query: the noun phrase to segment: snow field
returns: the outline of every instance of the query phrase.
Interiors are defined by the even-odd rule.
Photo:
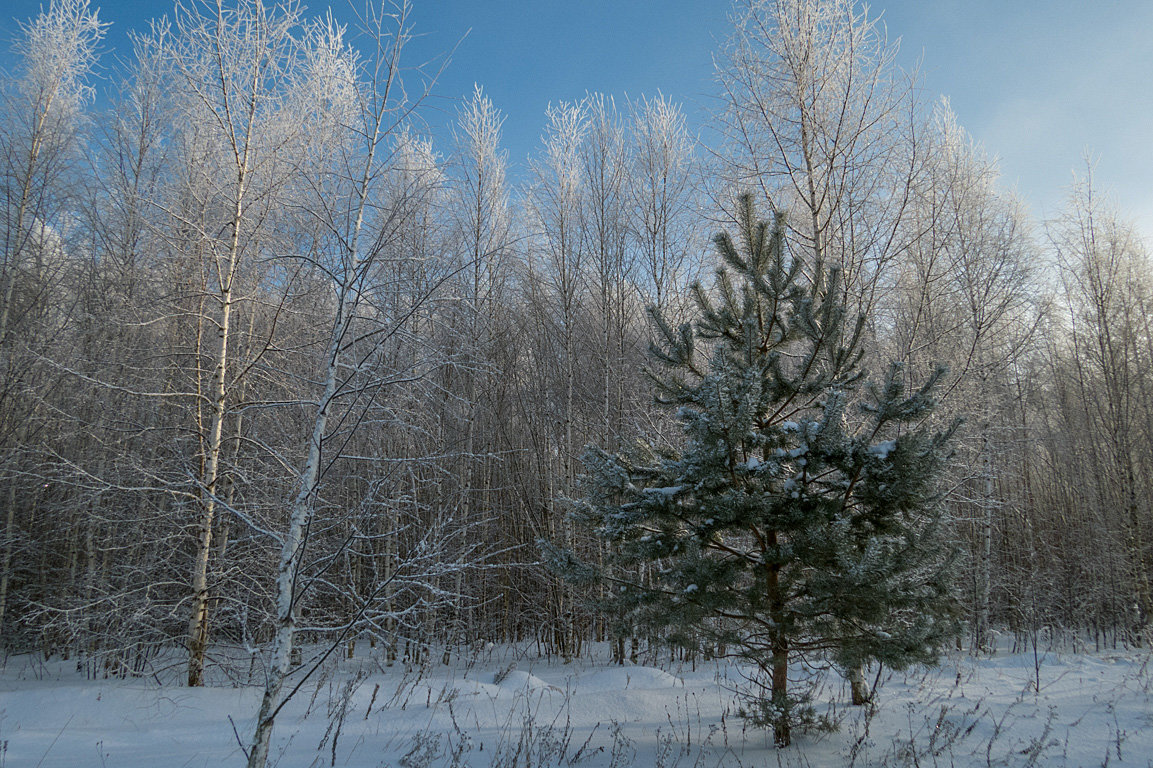
[[[506,647],[482,661],[417,669],[381,666],[371,658],[344,660],[320,669],[281,714],[273,737],[272,764],[286,768],[420,766],[590,766],[660,768],[709,766],[1076,766],[1153,765],[1153,687],[1148,652],[1044,656],[1038,669],[1031,654],[951,658],[936,669],[883,672],[877,707],[849,708],[845,687],[837,675],[819,678],[814,707],[839,725],[835,732],[803,734],[790,749],[776,751],[767,732],[745,724],[733,691],[749,671],[730,661],[665,667],[606,664],[607,653],[570,664],[536,659]],[[72,663],[11,656],[0,672],[0,768],[109,766],[137,768],[168,766],[242,766],[245,760],[232,727],[247,744],[260,695],[256,686],[180,688],[178,659],[150,679],[90,680]]]

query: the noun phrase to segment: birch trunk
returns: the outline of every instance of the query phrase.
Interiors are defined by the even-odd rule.
[[[315,494],[320,478],[321,449],[329,412],[336,390],[340,345],[344,333],[336,333],[329,349],[329,361],[324,393],[315,420],[305,467],[301,477],[299,490],[293,502],[288,534],[284,538],[277,579],[276,628],[271,668],[268,674],[249,758],[249,768],[266,768],[272,728],[282,700],[283,684],[290,670],[296,624],[294,608],[301,550],[304,542],[304,531],[313,514]]]
[[[344,256],[343,280],[338,289],[336,315],[326,354],[327,365],[323,393],[318,403],[304,468],[300,476],[299,489],[292,506],[288,532],[283,541],[277,578],[276,625],[272,656],[249,756],[248,768],[265,768],[275,719],[284,702],[283,687],[291,666],[296,621],[294,612],[297,582],[305,533],[315,511],[316,492],[322,478],[322,447],[330,413],[339,390],[341,355],[357,312],[360,294],[357,288],[364,269],[371,264],[372,257],[360,258],[361,240],[377,148],[382,139],[384,105],[389,104],[389,97],[400,49],[398,45],[393,48],[379,111],[375,115],[362,174],[356,185],[355,215]]]
[[[993,510],[993,489],[992,447],[986,422],[982,443],[982,468],[983,480],[981,530],[981,550],[979,612],[975,642],[977,651],[988,648],[989,644],[991,601]]]
[[[189,662],[188,667],[188,686],[194,687],[203,685],[203,672],[208,641],[209,605],[208,567],[213,541],[213,527],[216,510],[217,487],[220,473],[220,456],[223,445],[223,433],[228,392],[227,379],[231,318],[234,307],[233,284],[240,258],[239,234],[243,213],[244,192],[246,184],[247,160],[245,156],[238,178],[240,187],[235,206],[226,270],[221,276],[219,301],[220,309],[217,352],[210,393],[212,410],[206,448],[207,456],[204,474],[200,517],[198,521],[197,549],[194,560],[191,581],[193,598],[188,633]]]

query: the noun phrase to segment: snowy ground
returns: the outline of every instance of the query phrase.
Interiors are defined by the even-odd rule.
[[[565,664],[540,660],[511,648],[500,648],[450,667],[435,664],[423,671],[381,667],[369,657],[323,667],[278,719],[272,759],[277,766],[405,766],[643,766],[900,766],[1153,766],[1153,674],[1147,653],[1049,654],[1040,659],[1040,690],[1036,692],[1034,656],[1004,653],[988,658],[957,657],[936,669],[889,675],[882,685],[877,708],[850,708],[840,680],[828,679],[817,697],[818,710],[840,723],[836,732],[799,737],[793,747],[777,751],[764,731],[745,726],[731,691],[742,671],[732,663],[615,667],[594,659]],[[125,768],[167,766],[241,766],[244,761],[232,725],[247,742],[260,695],[255,688],[221,684],[197,691],[157,682],[178,676],[178,665],[135,680],[91,680],[72,663],[11,656],[0,673],[0,768],[110,766]]]

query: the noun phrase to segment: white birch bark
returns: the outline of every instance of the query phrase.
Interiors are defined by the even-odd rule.
[[[267,763],[269,745],[276,715],[281,703],[284,683],[290,669],[296,623],[294,606],[304,532],[313,514],[315,494],[319,483],[322,448],[330,408],[337,390],[341,346],[351,313],[341,311],[328,351],[328,363],[324,393],[320,401],[309,442],[306,463],[300,479],[299,490],[292,504],[288,533],[284,538],[277,577],[276,608],[276,626],[271,667],[268,673],[249,758],[249,768],[263,768]]]
[[[210,308],[197,319],[216,331],[208,389],[198,396],[196,407],[208,410],[206,425],[197,417],[202,433],[195,550],[189,576],[191,598],[186,642],[188,651],[187,685],[202,685],[209,636],[210,592],[209,563],[213,547],[213,530],[220,503],[225,425],[236,382],[233,322],[244,297],[240,283],[256,266],[251,253],[259,247],[261,223],[273,207],[289,166],[278,151],[299,136],[299,118],[285,98],[298,68],[296,39],[292,36],[299,23],[298,9],[267,9],[261,0],[247,0],[232,8],[220,2],[213,8],[178,6],[172,30],[148,42],[156,50],[156,64],[168,79],[180,126],[175,144],[182,148],[189,185],[176,194],[192,198],[199,209],[195,221],[181,213],[181,203],[162,206],[171,218],[178,240],[190,232],[208,253],[205,305]]]
[[[405,38],[407,4],[397,21],[398,33],[376,72],[363,128],[366,147],[360,178],[354,180],[352,205],[354,212],[341,258],[343,279],[337,287],[336,311],[326,352],[323,392],[319,398],[296,495],[292,502],[288,530],[283,539],[277,577],[276,604],[276,631],[273,643],[272,657],[249,754],[248,768],[265,768],[276,716],[285,702],[284,685],[291,667],[296,627],[295,603],[303,549],[309,524],[314,516],[317,491],[323,479],[323,446],[332,409],[342,389],[342,359],[362,296],[359,287],[378,250],[373,243],[362,255],[362,241],[373,182],[379,173],[377,151],[392,127],[386,123],[391,102],[391,93],[399,68],[399,57]],[[343,53],[343,45],[334,45],[329,49]]]
[[[197,545],[191,577],[193,600],[188,632],[189,663],[188,668],[188,686],[203,685],[203,671],[208,641],[209,601],[208,564],[212,548],[213,524],[216,512],[217,487],[220,474],[220,458],[224,440],[224,424],[227,414],[229,351],[231,324],[235,303],[233,290],[241,258],[241,227],[244,222],[246,195],[248,189],[250,140],[256,100],[252,99],[247,123],[248,133],[239,145],[234,141],[237,178],[226,256],[218,265],[218,293],[217,344],[210,390],[211,415],[207,440],[201,509],[198,521]]]

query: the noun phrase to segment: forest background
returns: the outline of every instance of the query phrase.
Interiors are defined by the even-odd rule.
[[[450,130],[431,135],[424,114],[444,58],[419,67],[405,56],[413,31],[406,6],[361,15],[355,34],[295,7],[185,5],[134,39],[133,54],[94,71],[105,27],[83,0],[61,0],[21,28],[0,115],[0,179],[5,197],[0,282],[0,635],[7,650],[78,656],[117,674],[142,671],[163,648],[188,648],[188,684],[200,685],[212,646],[269,647],[288,621],[305,638],[349,645],[371,641],[389,657],[446,658],[476,642],[536,641],[543,653],[570,658],[609,630],[586,598],[539,566],[539,539],[563,540],[595,557],[597,544],[573,529],[556,499],[577,492],[582,447],[677,441],[676,422],[653,405],[642,370],[649,338],[645,305],[684,318],[690,280],[710,275],[709,236],[733,222],[735,195],[746,190],[788,217],[788,245],[841,268],[845,301],[865,318],[869,360],[902,362],[911,383],[947,364],[936,420],[964,417],[944,489],[953,540],[966,554],[957,576],[971,648],[990,647],[996,632],[1067,634],[1096,645],[1139,642],[1152,610],[1149,577],[1153,546],[1153,277],[1144,240],[1093,187],[1087,163],[1058,215],[1041,222],[1001,183],[997,165],[907,69],[877,18],[849,0],[738,3],[717,52],[706,144],[689,128],[681,105],[657,93],[622,101],[597,93],[551,105],[522,181],[510,179],[500,111],[482,88],[453,108]]]

